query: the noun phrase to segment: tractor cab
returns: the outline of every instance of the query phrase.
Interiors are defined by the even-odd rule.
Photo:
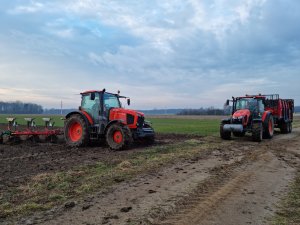
[[[81,105],[78,110],[70,113],[66,115],[66,120],[64,128],[65,130],[65,138],[66,142],[69,146],[76,147],[87,145],[92,140],[105,139],[110,148],[116,150],[122,149],[129,145],[133,141],[138,139],[141,140],[145,140],[149,143],[154,142],[154,131],[149,122],[145,121],[144,114],[137,111],[123,108],[120,99],[126,99],[129,106],[130,104],[130,99],[124,96],[120,96],[120,91],[116,94],[107,92],[104,88],[102,91],[96,91],[94,90],[81,93]]]
[[[122,110],[122,105],[120,99],[121,98],[127,99],[128,106],[130,103],[130,99],[124,96],[121,96],[118,94],[109,93],[104,91],[89,91],[81,93],[82,96],[81,105],[78,110],[85,112],[90,116],[94,123],[98,123],[102,120],[104,120],[108,121],[110,117],[110,112],[112,108]]]
[[[239,114],[240,116],[244,116],[247,115],[256,118],[261,117],[265,110],[264,101],[264,99],[259,97],[241,97],[239,98],[234,98],[233,101],[233,108],[232,115]]]

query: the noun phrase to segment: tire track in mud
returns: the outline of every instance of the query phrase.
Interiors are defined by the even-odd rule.
[[[288,165],[295,166],[297,161],[292,153],[287,153],[285,146],[299,146],[299,131],[295,131],[295,135],[276,135],[273,140],[265,140],[261,143],[252,143],[247,137],[226,142],[219,141],[215,149],[188,161],[179,162],[175,165],[163,168],[152,175],[142,175],[133,180],[117,185],[108,193],[96,195],[88,203],[90,207],[83,211],[86,202],[76,202],[76,206],[71,210],[60,210],[45,217],[39,216],[39,223],[50,225],[55,224],[117,224],[178,224],[182,225],[219,224],[223,223],[213,223],[213,214],[229,199],[250,185],[249,191],[244,191],[252,196],[251,182],[256,182],[259,177],[255,171],[263,170],[267,174],[276,170],[276,166],[267,167],[272,164],[284,167]],[[124,208],[131,208],[129,212],[123,213],[119,211]],[[208,139],[204,142],[214,142],[214,139]],[[281,172],[277,177],[282,177],[285,171]],[[234,224],[246,224],[244,223],[230,223]],[[233,207],[229,203],[228,208]]]
[[[195,196],[192,200],[188,200],[188,203],[184,204],[180,206],[180,213],[170,219],[158,224],[163,225],[172,225],[195,224],[199,224],[199,219],[201,220],[223,200],[234,191],[237,190],[240,185],[245,182],[245,180],[250,178],[253,174],[249,172],[240,174],[231,180],[228,181],[224,186],[216,185],[208,185],[213,190],[217,190],[211,194],[208,198],[206,194],[201,193],[199,196]],[[194,216],[197,215],[197,217]]]
[[[241,185],[246,183],[253,174],[252,172],[240,172],[241,167],[245,166],[246,164],[254,161],[267,150],[257,152],[248,152],[241,159],[229,164],[224,164],[210,169],[211,176],[210,176],[202,182],[198,184],[196,188],[185,197],[176,202],[172,210],[165,211],[161,208],[159,214],[150,213],[150,218],[144,219],[140,223],[160,225],[171,225],[198,224],[198,218],[202,218],[212,210],[223,200],[229,195],[240,187]]]
[[[142,222],[146,224],[167,225],[185,225],[195,224],[199,225],[204,224],[228,224],[218,220],[219,223],[214,223],[214,216],[212,215],[218,208],[220,204],[232,195],[246,187],[249,182],[258,182],[260,173],[264,173],[266,169],[265,166],[274,164],[279,165],[283,164],[283,170],[289,165],[291,169],[284,172],[292,179],[292,174],[295,166],[299,166],[299,158],[289,157],[292,155],[298,157],[299,154],[289,150],[285,146],[298,146],[299,152],[299,133],[297,130],[294,134],[288,137],[284,136],[279,136],[274,139],[276,140],[268,140],[264,143],[260,144],[258,149],[253,149],[254,151],[243,158],[240,162],[227,166],[225,174],[224,173],[224,168],[221,169],[222,172],[215,175],[209,178],[195,190],[189,196],[177,203],[172,212],[168,213],[160,213],[160,215],[151,214],[151,218],[156,218],[155,220],[147,219]],[[236,220],[243,220],[244,215],[237,215],[238,219]],[[265,206],[262,211],[271,208],[271,206]],[[275,197],[269,196],[270,201],[274,201]],[[261,188],[264,190],[258,190],[266,195],[264,188]],[[285,173],[274,168],[273,171]],[[227,223],[230,224],[244,224],[244,220],[243,223]],[[281,184],[283,190],[286,184]],[[253,220],[246,223],[252,224]],[[255,168],[252,164],[258,164]],[[285,153],[284,157],[279,154]],[[254,174],[253,170],[259,171]],[[261,183],[256,185],[260,188]],[[215,168],[219,171],[220,171],[220,168]],[[259,215],[253,215],[255,216],[259,217]],[[262,218],[258,218],[261,220],[262,223]],[[228,220],[233,220],[229,218]]]

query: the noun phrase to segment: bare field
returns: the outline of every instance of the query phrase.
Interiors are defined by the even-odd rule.
[[[160,133],[154,145],[148,146],[139,143],[127,150],[118,152],[111,151],[100,142],[88,147],[75,149],[67,148],[63,142],[56,144],[23,142],[19,145],[9,144],[0,145],[0,224],[6,225],[15,224],[115,224],[166,224],[224,225],[239,224],[273,224],[273,218],[282,199],[287,193],[300,167],[300,117],[296,116],[293,133],[285,135],[276,132],[273,140],[265,140],[261,143],[253,143],[250,136],[225,142],[215,135],[202,136],[191,132],[178,134]],[[219,120],[214,117],[208,120],[215,126]],[[183,118],[184,121],[196,120],[195,118]],[[203,117],[197,117],[202,127]],[[173,121],[178,117],[164,118]],[[200,129],[194,127],[185,129]],[[288,222],[279,224],[292,224]]]

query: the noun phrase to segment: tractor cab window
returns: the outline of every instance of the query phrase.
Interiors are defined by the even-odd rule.
[[[236,110],[247,109],[248,109],[248,99],[239,99],[238,101],[237,99],[236,106]]]
[[[236,110],[247,109],[249,109],[251,111],[255,111],[257,108],[257,99],[249,98],[243,98],[238,100],[237,101],[236,106]]]
[[[82,95],[82,99],[81,106],[82,110],[83,110],[89,113],[94,119],[98,117],[99,116],[99,112],[100,98],[99,93],[90,93]],[[93,95],[95,96],[92,96]]]
[[[107,110],[111,108],[119,108],[121,107],[119,99],[116,95],[107,93],[104,93],[103,100],[104,98],[104,106],[106,109]]]
[[[258,101],[259,113],[262,113],[260,114],[264,113],[265,109],[263,102],[260,98]]]

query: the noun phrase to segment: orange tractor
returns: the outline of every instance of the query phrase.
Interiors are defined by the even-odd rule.
[[[246,131],[252,133],[252,137],[253,141],[261,142],[263,138],[272,138],[274,134],[274,128],[279,128],[281,131],[281,133],[288,133],[292,132],[292,127],[294,108],[294,99],[280,99],[278,94],[266,95],[247,95],[243,97],[232,97],[232,117],[222,120],[220,127],[220,135],[222,139],[230,139],[232,134],[237,137],[241,137],[245,135]],[[229,106],[229,100],[227,100],[225,105]]]
[[[82,98],[79,110],[70,113],[66,115],[66,119],[64,127],[64,135],[67,145],[74,147],[84,146],[95,140],[105,140],[111,149],[116,150],[122,150],[136,140],[143,140],[149,143],[154,142],[155,133],[149,122],[145,121],[144,114],[136,111],[122,108],[120,98],[127,99],[127,104],[130,105],[130,99],[124,96],[117,94],[109,93],[104,89],[101,91],[88,91],[81,93]]]

